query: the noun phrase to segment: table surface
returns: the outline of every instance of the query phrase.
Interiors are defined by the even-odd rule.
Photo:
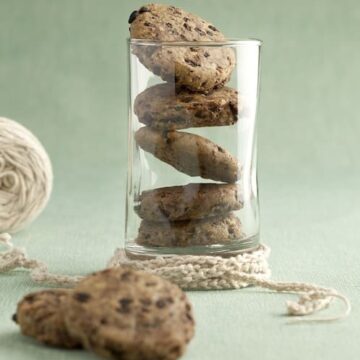
[[[360,288],[359,284],[360,264],[358,260],[360,207],[360,182],[358,101],[359,67],[360,58],[358,25],[360,6],[356,1],[332,2],[307,0],[300,3],[277,0],[267,3],[259,1],[196,1],[181,1],[181,5],[210,19],[229,34],[248,34],[264,40],[262,84],[259,118],[259,171],[261,210],[261,240],[273,248],[270,260],[273,279],[314,282],[336,288],[351,299],[353,310],[349,319],[333,323],[288,325],[284,302],[293,295],[277,294],[257,288],[228,291],[189,292],[197,322],[196,335],[183,359],[208,359],[319,360],[358,359],[360,354]],[[116,247],[121,246],[123,238],[126,165],[126,59],[125,43],[127,14],[142,2],[98,1],[0,0],[0,114],[19,121],[36,133],[49,152],[54,166],[55,180],[53,196],[46,210],[37,221],[14,237],[15,244],[26,247],[30,256],[48,263],[51,271],[70,274],[83,274],[103,268]],[[80,351],[65,351],[46,348],[20,335],[17,327],[10,319],[18,301],[24,294],[42,288],[30,281],[26,271],[0,274],[0,359],[24,360],[93,358],[90,354]],[[336,303],[326,314],[342,312],[342,305]],[[180,1],[168,1],[177,5]]]

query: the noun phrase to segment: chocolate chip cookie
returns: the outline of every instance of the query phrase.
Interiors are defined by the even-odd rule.
[[[173,82],[194,91],[208,92],[216,88],[220,88],[228,81],[235,66],[235,54],[231,48],[204,46],[187,46],[171,45],[171,42],[199,42],[214,41],[223,42],[227,39],[215,26],[197,16],[187,12],[177,7],[159,4],[149,4],[132,13],[129,19],[131,39],[143,39],[169,42],[169,44],[153,45],[139,41],[132,44],[132,51],[147,68],[167,82]]]
[[[26,296],[19,302],[16,313],[12,318],[20,327],[23,335],[30,336],[47,345],[68,348],[77,348],[81,346],[79,341],[68,333],[64,321],[63,304],[66,298],[71,294],[71,290],[60,289],[46,290],[30,294]]]
[[[219,184],[194,183],[183,186],[179,186],[165,187],[147,191],[143,191],[139,199],[139,203],[134,209],[142,219],[149,221],[174,221],[196,219],[221,215],[228,212],[241,209],[243,206],[243,200],[239,188],[236,184]]]
[[[173,84],[159,84],[146,89],[135,98],[134,111],[140,122],[151,127],[163,130],[173,130],[194,127],[217,126],[223,126],[235,124],[238,118],[238,113],[242,111],[243,103],[239,99],[237,91],[228,87],[224,87],[214,91],[209,94],[193,93],[185,89],[176,90]]]
[[[194,333],[194,321],[190,304],[186,296],[179,287],[157,276],[143,272],[122,268],[114,268],[99,272],[83,280],[74,290],[73,295],[69,297],[67,302],[66,323],[69,330],[73,335],[81,339],[85,347],[106,358],[126,360],[151,360],[155,359],[172,360],[181,356]]]
[[[141,148],[180,171],[191,176],[200,176],[203,178],[230,183],[234,183],[239,178],[240,172],[240,168],[236,159],[227,151],[206,138],[190,133],[174,131],[164,132],[146,126],[139,129],[135,134],[135,138],[137,143]]]
[[[140,225],[138,237],[135,241],[140,245],[162,247],[180,247],[206,245],[221,244],[228,244],[235,240],[240,240],[243,236],[240,220],[233,214],[229,214],[222,216],[214,217],[198,220],[193,220],[170,222],[151,222],[143,220]]]

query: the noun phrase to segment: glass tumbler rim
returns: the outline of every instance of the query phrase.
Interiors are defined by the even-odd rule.
[[[147,39],[143,39],[127,38],[127,40],[130,45],[159,46],[169,46],[188,47],[186,46],[192,47],[196,46],[197,47],[220,47],[243,46],[256,46],[260,47],[262,45],[262,41],[258,39],[252,38],[230,38],[225,40],[219,41],[212,41],[214,40],[206,41],[167,41]]]

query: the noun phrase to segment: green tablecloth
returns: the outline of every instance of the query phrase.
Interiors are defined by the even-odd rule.
[[[284,1],[171,1],[206,17],[230,35],[258,37],[264,40],[261,98],[259,116],[259,169],[261,204],[262,241],[272,247],[271,265],[274,279],[310,281],[334,287],[348,295],[353,305],[351,317],[341,323],[286,325],[284,302],[290,295],[278,295],[254,288],[236,291],[191,292],[197,323],[197,333],[184,359],[293,359],[319,360],[358,359],[360,354],[359,278],[360,264],[358,260],[360,208],[360,183],[358,100],[360,45],[359,25],[360,5],[355,1]],[[43,215],[26,230],[14,236],[16,244],[26,246],[30,255],[48,263],[52,271],[72,274],[85,273],[102,268],[117,246],[121,246],[123,237],[126,164],[126,58],[127,14],[142,3],[111,0],[0,0],[0,114],[19,121],[36,133],[48,150],[54,165],[55,185],[52,200]],[[0,359],[23,360],[92,358],[88,353],[47,349],[21,336],[10,318],[19,299],[26,293],[41,288],[29,281],[27,274],[21,271],[0,276]],[[329,312],[341,311],[340,305]]]

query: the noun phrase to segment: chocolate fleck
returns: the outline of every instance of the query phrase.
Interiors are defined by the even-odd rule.
[[[34,302],[35,298],[35,295],[31,294],[26,296],[25,296],[24,300],[27,302],[31,303]]]
[[[186,23],[185,24],[184,22],[183,27],[189,31],[193,30],[192,29],[190,25]]]
[[[185,59],[185,62],[191,66],[195,67],[199,67],[201,65],[197,63],[196,62],[190,59]]]
[[[131,311],[130,306],[133,301],[133,299],[127,298],[123,298],[119,300],[120,309],[119,307],[117,310],[118,312],[123,313],[129,313]]]
[[[202,37],[203,36],[205,35],[205,32],[198,27],[195,27],[195,31],[199,33]]]
[[[166,25],[168,28],[172,28],[174,26],[170,23],[166,23]]]
[[[163,309],[166,305],[166,301],[163,299],[158,299],[160,300],[156,301],[156,306],[161,309],[162,307]]]
[[[13,320],[16,324],[17,322],[17,314],[16,313],[12,315],[12,322]]]
[[[144,21],[144,26],[151,26],[151,23],[150,23],[146,21],[145,23]]]
[[[176,355],[180,354],[181,351],[181,347],[178,345],[175,346],[170,349],[170,351],[171,353]]]
[[[130,271],[128,271],[124,272],[121,276],[121,280],[126,281],[128,281],[130,279],[131,273]]]
[[[134,10],[136,11],[133,11],[130,15],[129,20],[128,18],[128,23],[131,24],[136,18],[138,14],[138,11]]]
[[[238,108],[236,104],[232,103],[230,103],[229,106],[232,113],[235,118],[237,117],[238,113]]]
[[[209,36],[213,36],[213,32],[212,32],[208,30],[206,32]]]
[[[139,13],[150,12],[150,10],[146,7],[144,6],[139,9]]]
[[[205,51],[204,53],[204,57],[206,57],[206,58],[210,56],[210,54],[209,53]]]
[[[212,25],[209,25],[208,28],[214,31],[218,32],[218,29]]]
[[[73,296],[75,300],[76,300],[83,303],[87,302],[90,298],[91,297],[90,294],[82,292],[75,292]]]

